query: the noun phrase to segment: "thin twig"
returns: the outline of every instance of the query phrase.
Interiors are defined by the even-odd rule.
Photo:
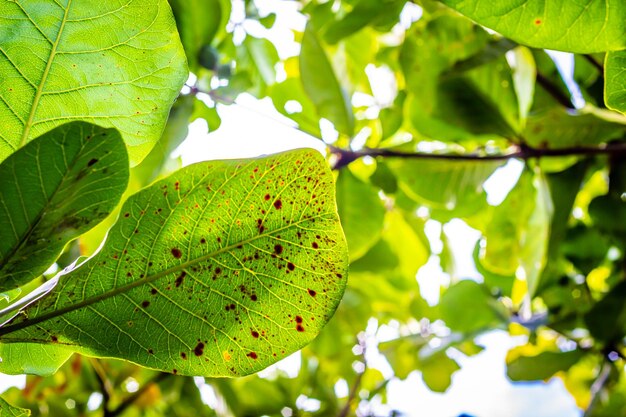
[[[589,156],[606,154],[610,155],[621,154],[626,154],[626,143],[610,143],[610,144],[594,147],[578,146],[566,148],[553,149],[541,148],[534,148],[527,145],[515,145],[512,152],[501,154],[479,154],[475,153],[463,154],[441,153],[411,152],[396,151],[391,149],[374,149],[368,148],[356,151],[329,146],[332,154],[336,155],[337,161],[334,168],[339,169],[358,159],[366,156],[375,157],[418,159],[470,161],[499,161],[511,159],[521,159],[525,160],[546,157],[579,156]]]
[[[547,92],[559,103],[563,106],[569,109],[575,109],[575,107],[572,103],[570,97],[566,96],[555,84],[543,75],[537,72],[536,79],[538,84],[542,86],[546,92]]]
[[[595,407],[599,399],[600,394],[606,385],[609,379],[611,372],[611,364],[607,359],[604,363],[599,373],[597,378],[591,386],[590,391],[591,395],[591,399],[587,408],[584,413],[583,417],[590,417],[593,413]]]
[[[361,356],[364,367],[363,371],[358,373],[353,384],[348,397],[344,406],[338,415],[338,417],[347,417],[351,409],[351,406],[358,394],[363,377],[367,369],[367,362],[365,356],[366,348],[366,344],[365,340],[359,340],[359,344],[362,350],[360,357]]]
[[[586,54],[581,55],[598,70],[601,75],[602,77],[604,73],[604,68],[602,64],[597,61],[592,55]]]
[[[123,400],[116,408],[112,410],[107,413],[105,408],[105,417],[116,417],[120,415],[136,402],[152,385],[157,383],[172,375],[161,371],[148,381],[143,384],[138,390]]]
[[[93,368],[97,379],[100,386],[100,390],[103,397],[102,405],[104,412],[103,417],[110,417],[109,410],[109,404],[113,388],[110,381],[107,376],[106,373],[99,360],[94,358],[90,358],[89,361]]]

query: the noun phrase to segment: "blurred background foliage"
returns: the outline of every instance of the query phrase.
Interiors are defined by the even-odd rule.
[[[28,377],[25,390],[13,388],[3,396],[12,404],[32,409],[35,416],[91,416],[138,416],[377,415],[376,408],[394,416],[393,403],[385,407],[388,383],[417,371],[431,391],[445,392],[459,367],[456,358],[482,352],[475,338],[497,329],[522,341],[507,354],[507,376],[515,382],[560,378],[586,416],[626,416],[625,338],[626,334],[626,116],[605,106],[604,51],[573,55],[571,76],[557,65],[552,52],[523,45],[526,34],[514,41],[477,24],[443,4],[428,0],[305,0],[285,2],[212,0],[170,0],[193,75],[175,104],[160,142],[140,165],[132,169],[129,194],[181,166],[170,154],[187,138],[189,123],[202,118],[211,132],[220,128],[219,105],[236,106],[240,93],[271,99],[276,109],[303,131],[325,142],[330,163],[336,168],[339,212],[350,247],[351,264],[349,285],[338,312],[319,337],[301,352],[295,365],[240,379],[196,379],[160,374],[121,362],[90,359],[75,355],[52,377]],[[65,260],[95,252],[116,214],[69,248]],[[479,232],[471,259],[460,259],[453,241],[470,239],[460,224]],[[437,294],[426,297],[418,282],[436,281]],[[279,15],[284,7],[302,19],[288,22]],[[381,361],[391,366],[392,373],[379,370]],[[497,176],[499,191],[487,186]],[[202,401],[201,392],[210,399],[211,408]]]

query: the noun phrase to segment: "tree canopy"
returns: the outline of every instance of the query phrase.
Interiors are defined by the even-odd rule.
[[[397,415],[386,394],[389,383],[417,372],[431,391],[445,393],[460,365],[457,358],[481,353],[480,336],[497,330],[524,340],[507,353],[507,377],[513,381],[545,381],[559,377],[587,417],[626,415],[626,4],[621,0],[591,1],[365,0],[303,0],[275,3],[251,0],[44,0],[36,2],[0,0],[0,373],[28,376],[25,389],[10,388],[0,400],[0,416],[297,416]],[[322,141],[327,154],[305,148],[252,159],[207,161],[185,167],[171,154],[188,136],[191,122],[204,121],[210,133],[220,128],[219,106],[237,106],[240,94],[266,99],[299,130]],[[469,238],[447,226],[461,224],[478,233],[470,259],[460,259],[453,242]],[[279,369],[267,375],[258,372],[298,351],[302,362],[293,375]],[[488,183],[496,177],[511,189],[498,199]],[[428,298],[419,283],[436,280],[438,295]],[[379,352],[393,372],[382,372],[369,355]],[[202,401],[203,388],[215,395],[213,407]],[[470,262],[477,271],[471,277],[458,266]],[[320,402],[313,409],[303,404],[303,398]]]

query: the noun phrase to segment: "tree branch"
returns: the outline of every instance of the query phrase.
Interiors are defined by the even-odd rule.
[[[523,144],[519,145],[515,145],[513,152],[502,154],[482,154],[474,153],[466,154],[411,152],[396,151],[391,149],[372,149],[368,148],[356,151],[329,146],[330,150],[337,158],[334,168],[339,169],[358,159],[366,156],[373,157],[381,157],[415,159],[478,161],[499,161],[511,159],[521,159],[525,160],[546,157],[583,156],[626,154],[626,143],[618,143],[620,142],[595,147],[577,146],[573,147],[556,149],[538,148],[534,148]]]

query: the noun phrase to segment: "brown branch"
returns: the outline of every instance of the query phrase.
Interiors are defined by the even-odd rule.
[[[553,149],[543,148],[534,148],[527,145],[515,145],[513,152],[502,154],[482,154],[474,153],[464,154],[442,153],[410,152],[397,151],[390,149],[372,149],[368,148],[356,151],[329,146],[331,153],[337,157],[337,161],[334,168],[339,169],[358,159],[366,156],[375,157],[418,159],[470,161],[499,161],[511,159],[521,159],[525,160],[546,157],[583,156],[626,154],[626,143],[618,142],[596,147],[577,146],[566,148]]]

